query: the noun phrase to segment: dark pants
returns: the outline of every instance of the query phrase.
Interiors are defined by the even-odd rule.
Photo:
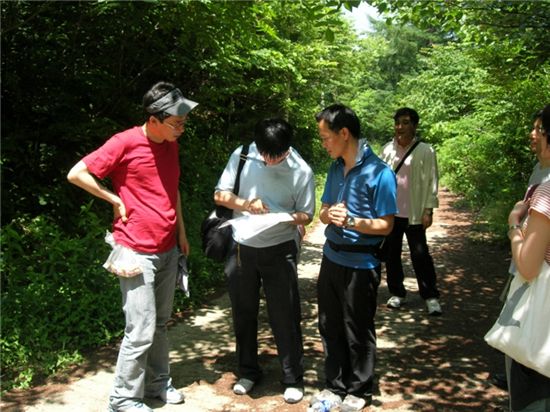
[[[505,365],[507,377],[510,406],[510,411],[529,412],[546,412],[550,411],[550,378],[540,374],[534,370],[530,369],[505,355]]]
[[[297,250],[296,242],[292,240],[275,246],[263,248],[255,248],[237,244],[233,248],[225,267],[231,301],[234,330],[236,337],[236,346],[239,377],[257,381],[261,376],[261,370],[258,361],[258,317],[260,294],[260,289],[262,285],[265,293],[269,321],[275,340],[283,375],[282,382],[286,386],[301,385],[303,380],[303,347],[301,327],[301,312],[297,278],[296,256]]]
[[[376,358],[376,335],[374,321],[377,304],[377,292],[380,281],[380,267],[373,269],[355,269],[338,265],[323,255],[318,282],[319,329],[323,342],[325,354],[325,375],[327,388],[343,397],[347,394],[365,398],[372,395],[374,376],[374,369]]]
[[[402,297],[406,297],[406,290],[404,286],[404,275],[401,257],[402,251],[403,235],[406,235],[410,251],[411,259],[418,285],[420,296],[424,299],[435,298],[439,298],[439,292],[436,285],[436,276],[433,261],[428,248],[426,237],[426,232],[422,225],[409,225],[407,218],[395,217],[393,229],[386,239],[388,243],[387,258],[386,262],[387,282],[390,293],[395,296]]]

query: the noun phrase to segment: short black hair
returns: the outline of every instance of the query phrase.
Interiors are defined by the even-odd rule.
[[[268,118],[260,121],[255,125],[254,136],[255,142],[259,152],[263,155],[270,157],[277,157],[283,155],[289,148],[294,133],[293,128],[287,121],[279,118]]]
[[[157,118],[161,122],[165,119],[171,116],[171,115],[162,111],[155,113],[149,113],[146,108],[156,101],[160,99],[169,93],[177,87],[173,83],[162,81],[160,81],[155,84],[147,91],[143,97],[142,104],[147,117],[153,116]]]
[[[408,107],[402,107],[397,110],[393,118],[396,122],[400,117],[405,116],[409,116],[410,119],[414,126],[417,126],[419,122],[419,116],[417,112],[413,109]]]
[[[344,105],[338,103],[329,106],[316,114],[315,118],[318,123],[322,120],[324,120],[330,130],[334,132],[338,132],[345,127],[349,130],[350,133],[354,138],[359,139],[361,131],[360,121],[354,111],[350,108]]]

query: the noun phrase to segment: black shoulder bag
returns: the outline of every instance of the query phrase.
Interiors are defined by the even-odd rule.
[[[386,262],[388,253],[388,248],[387,237],[385,237],[379,247],[379,251],[377,254],[378,259],[383,262]],[[420,142],[418,139],[409,150],[405,154],[399,162],[394,170],[394,173],[397,174],[407,158],[412,152]]]
[[[219,226],[233,217],[233,210],[222,206],[217,206],[202,222],[201,227],[202,250],[207,257],[217,262],[223,262],[226,258],[229,252],[232,242],[232,230],[230,225],[220,229]],[[248,145],[244,145],[240,155],[240,160],[237,171],[233,193],[238,194],[240,185],[240,176],[243,168],[246,161],[249,147]]]
[[[420,142],[420,140],[417,140],[413,145],[406,153],[400,161],[394,170],[394,172],[396,175],[404,163],[407,158],[412,152]]]

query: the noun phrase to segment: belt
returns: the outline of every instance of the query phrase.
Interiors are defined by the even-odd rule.
[[[338,252],[340,251],[356,253],[365,253],[373,255],[377,255],[380,250],[380,243],[373,245],[349,245],[337,244],[327,239],[328,245],[334,250]]]

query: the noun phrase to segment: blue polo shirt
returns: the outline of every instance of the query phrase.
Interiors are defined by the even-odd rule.
[[[377,218],[397,213],[396,193],[397,189],[395,174],[388,165],[375,155],[368,144],[360,145],[355,166],[344,177],[344,161],[340,158],[334,161],[329,170],[321,202],[331,205],[345,201],[350,216],[361,218]],[[325,235],[328,240],[340,245],[375,245],[383,241],[383,236],[363,234],[351,229],[340,228],[333,224],[328,224],[325,230]],[[379,266],[380,262],[372,254],[342,251],[335,251],[326,242],[323,251],[327,258],[336,263],[343,266],[361,269],[369,269]]]

